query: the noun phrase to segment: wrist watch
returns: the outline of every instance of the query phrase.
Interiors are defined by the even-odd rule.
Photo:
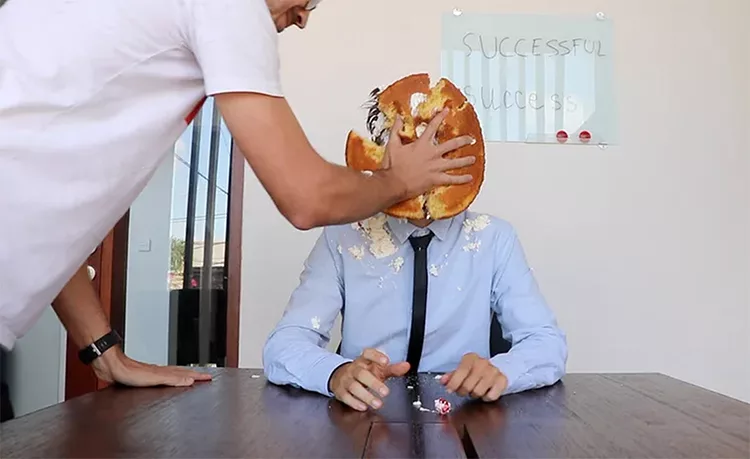
[[[114,346],[122,343],[122,339],[115,329],[111,331],[92,343],[88,346],[80,350],[78,354],[79,359],[87,366],[109,349]]]

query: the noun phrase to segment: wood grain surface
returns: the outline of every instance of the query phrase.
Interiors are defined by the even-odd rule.
[[[553,387],[504,397],[496,403],[486,404],[447,394],[431,374],[387,381],[392,392],[379,412],[359,413],[325,397],[293,388],[273,386],[256,370],[216,369],[214,381],[189,388],[131,389],[116,387],[81,397],[0,425],[0,457],[47,458],[173,457],[186,458],[340,458],[348,457],[393,458],[417,457],[594,458],[750,458],[750,405],[663,376],[657,375],[570,375]],[[429,411],[437,397],[446,397],[455,407],[447,417]],[[413,406],[415,400],[421,401],[424,412]]]
[[[568,375],[563,383],[550,388],[504,397],[493,407],[478,407],[454,420],[465,425],[479,457],[529,458],[750,458],[750,443],[746,430],[740,434],[750,419],[750,406],[661,375]]]

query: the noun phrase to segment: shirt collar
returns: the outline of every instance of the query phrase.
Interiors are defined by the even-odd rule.
[[[404,244],[411,235],[420,228],[412,224],[407,220],[387,216],[387,222],[390,230],[394,237],[398,240],[400,244]],[[429,224],[426,228],[430,230],[438,239],[442,241],[446,239],[453,225],[461,225],[465,217],[465,211],[451,218],[436,220]]]

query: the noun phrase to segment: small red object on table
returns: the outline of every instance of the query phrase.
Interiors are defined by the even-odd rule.
[[[443,398],[437,398],[434,403],[436,412],[441,415],[447,415],[451,410],[451,405],[449,401]]]

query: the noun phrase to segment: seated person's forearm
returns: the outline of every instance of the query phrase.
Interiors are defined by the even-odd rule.
[[[83,348],[100,338],[111,330],[108,320],[102,308],[96,292],[89,278],[85,264],[76,272],[53,302],[53,308],[72,339],[79,348]]]
[[[331,374],[342,364],[350,361],[317,345],[305,338],[314,339],[313,332],[301,329],[277,330],[268,340],[263,351],[263,363],[265,375],[270,382],[280,385],[290,385],[330,396],[328,382]]]
[[[490,361],[507,376],[509,385],[504,393],[508,394],[521,392],[526,390],[548,386],[556,383],[564,376],[567,357],[567,346],[565,338],[560,329],[544,327],[514,344],[509,353],[494,356]]]

